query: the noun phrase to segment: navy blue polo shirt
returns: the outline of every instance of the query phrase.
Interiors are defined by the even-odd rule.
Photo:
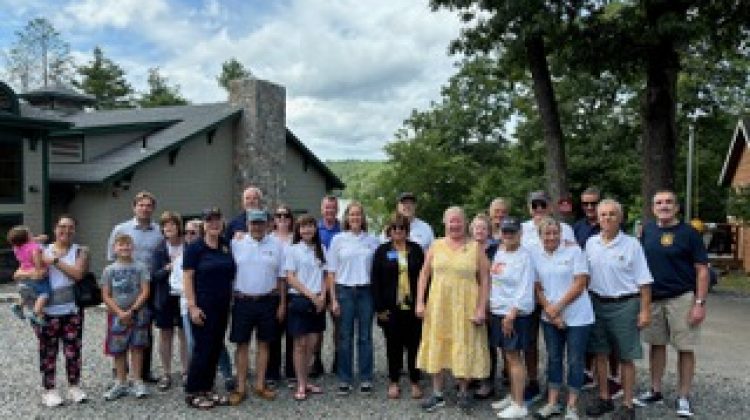
[[[237,216],[233,219],[230,222],[227,226],[224,231],[223,238],[226,243],[230,243],[236,232],[247,232],[247,212],[243,212]]]
[[[187,245],[183,257],[183,269],[190,269],[194,270],[193,286],[197,297],[213,300],[217,299],[229,301],[232,293],[236,267],[229,245],[224,241],[220,239],[219,247],[215,249],[208,246],[202,238]]]
[[[334,236],[341,232],[341,228],[340,224],[337,220],[332,228],[327,228],[322,218],[318,223],[318,230],[320,239],[322,244],[326,250],[329,249],[332,240]]]
[[[707,252],[701,237],[693,227],[681,221],[676,225],[668,227],[660,227],[652,221],[643,226],[642,242],[648,265],[654,279],[652,286],[652,298],[661,299],[676,297],[687,292],[695,291],[697,282],[695,264],[708,264]]]
[[[585,250],[585,245],[587,240],[591,237],[601,232],[601,228],[598,222],[593,224],[590,223],[587,218],[584,218],[579,220],[572,226],[574,233],[575,238],[580,247]]]

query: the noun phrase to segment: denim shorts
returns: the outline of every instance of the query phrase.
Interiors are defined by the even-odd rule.
[[[278,324],[276,316],[280,300],[279,296],[270,295],[257,298],[235,298],[232,309],[232,322],[230,334],[230,342],[238,344],[243,344],[248,343],[251,339],[253,331],[257,329],[256,337],[258,341],[267,342],[273,341],[279,333],[278,329]]]
[[[109,355],[118,355],[124,353],[132,348],[141,348],[146,347],[149,343],[150,315],[148,308],[142,308],[134,314],[131,324],[124,325],[120,318],[113,314],[108,314],[108,328],[106,348]]]
[[[19,293],[24,301],[29,300],[35,300],[36,298],[43,297],[49,298],[51,291],[51,286],[48,277],[45,277],[38,279],[23,280],[19,282]]]
[[[506,350],[526,350],[531,342],[530,335],[532,323],[532,319],[530,315],[524,316],[519,315],[514,319],[513,326],[513,333],[510,337],[506,337],[503,333],[502,328],[502,322],[505,317],[504,315],[496,315],[492,314],[490,320],[491,342],[493,347],[499,347]]]

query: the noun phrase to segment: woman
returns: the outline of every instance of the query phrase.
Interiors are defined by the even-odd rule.
[[[155,324],[159,331],[159,354],[163,369],[163,374],[157,385],[160,390],[164,391],[170,388],[172,384],[171,375],[172,347],[176,328],[183,374],[187,371],[187,347],[184,332],[181,327],[179,292],[170,287],[169,280],[175,261],[182,256],[184,248],[184,235],[181,215],[174,212],[166,211],[161,215],[159,224],[165,240],[156,247],[154,252],[153,263],[154,270],[151,274],[152,288],[154,294]]]
[[[586,288],[588,277],[588,268],[585,256],[576,243],[561,245],[561,224],[553,218],[545,217],[539,223],[538,230],[542,248],[535,251],[532,256],[537,277],[535,288],[537,302],[543,307],[542,326],[548,357],[547,373],[549,390],[547,403],[537,413],[537,417],[546,418],[560,414],[558,399],[563,377],[563,354],[567,352],[567,378],[568,394],[565,420],[578,420],[577,409],[578,396],[584,380],[584,361],[589,332],[594,320],[592,305]]]
[[[326,304],[325,271],[326,260],[317,227],[317,222],[312,216],[304,215],[298,219],[295,229],[294,242],[286,252],[285,270],[289,287],[289,297],[287,323],[287,339],[290,343],[293,336],[293,348],[294,368],[296,372],[297,389],[294,395],[294,400],[301,401],[307,398],[308,393],[315,394],[323,393],[321,388],[308,382],[309,369],[313,360],[313,354],[325,329],[326,319],[325,308]]]
[[[289,207],[285,205],[278,205],[273,216],[272,230],[270,236],[283,244],[285,253],[291,245],[294,233],[293,213]],[[275,339],[269,343],[269,356],[268,367],[266,377],[266,385],[272,388],[281,377],[281,359],[282,337],[286,331],[287,320],[285,319],[280,324],[278,329],[281,333],[277,335]],[[285,368],[285,376],[290,382],[290,386],[292,386],[295,378],[293,358],[293,344],[291,338],[285,341],[285,356],[284,360]]]
[[[534,309],[534,286],[535,276],[531,256],[527,250],[520,247],[521,235],[521,224],[516,218],[505,217],[500,226],[502,243],[492,259],[490,271],[491,279],[490,302],[492,342],[493,349],[500,347],[503,351],[504,357],[507,361],[511,392],[506,398],[493,404],[493,408],[497,410],[499,418],[518,418],[528,416],[528,411],[524,404],[523,392],[526,379],[524,366],[521,357],[521,352],[527,348],[530,341],[531,329],[531,314]]]
[[[428,252],[419,278],[415,311],[417,316],[424,319],[422,337],[417,359],[417,367],[432,375],[433,394],[422,403],[422,408],[429,412],[445,405],[443,395],[444,371],[449,370],[457,380],[459,387],[458,407],[467,412],[470,408],[470,398],[467,392],[468,380],[487,378],[489,371],[489,358],[485,322],[489,287],[488,282],[489,264],[485,254],[478,244],[467,236],[464,211],[459,207],[450,207],[445,211],[443,219],[447,236],[434,242]],[[425,303],[428,284],[430,288],[429,300]]]
[[[400,214],[394,214],[385,232],[390,241],[379,246],[374,254],[371,277],[371,284],[375,311],[378,324],[382,327],[385,338],[388,367],[389,385],[387,393],[388,398],[395,399],[400,397],[399,377],[401,373],[405,350],[407,354],[407,363],[411,385],[411,396],[415,399],[422,398],[422,391],[419,384],[420,373],[416,366],[416,356],[421,335],[421,320],[415,316],[414,307],[418,278],[424,259],[424,254],[420,245],[407,239],[409,236],[410,222],[408,218]]]
[[[363,206],[357,202],[350,202],[344,213],[343,231],[334,237],[328,252],[328,285],[331,298],[331,309],[334,316],[338,317],[339,329],[337,337],[338,345],[337,375],[339,380],[338,393],[341,397],[351,393],[353,377],[352,369],[353,359],[354,325],[357,320],[357,346],[360,388],[361,393],[368,394],[372,391],[373,367],[372,329],[373,305],[370,283],[373,253],[379,245],[378,239],[367,232],[367,224]]]
[[[65,358],[68,386],[67,399],[75,403],[82,403],[88,399],[80,387],[82,343],[84,312],[75,304],[74,284],[83,278],[88,269],[88,249],[73,243],[77,225],[76,219],[69,215],[60,215],[54,227],[54,242],[44,248],[42,259],[48,269],[48,274],[52,292],[44,312],[45,326],[38,326],[34,328],[39,343],[40,369],[42,373],[43,385],[42,403],[49,408],[63,405],[63,399],[55,388],[56,363],[61,341]],[[19,270],[14,275],[15,280],[30,279],[34,273],[24,273]]]
[[[183,258],[183,272],[184,292],[187,304],[194,344],[191,357],[186,387],[186,401],[192,408],[209,409],[215,406],[228,404],[227,398],[213,393],[214,380],[219,358],[222,351],[227,327],[233,284],[236,268],[229,246],[221,237],[224,222],[221,212],[218,208],[204,209],[203,216],[205,236],[187,245]]]

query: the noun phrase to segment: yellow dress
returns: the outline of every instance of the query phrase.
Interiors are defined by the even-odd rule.
[[[486,378],[489,374],[489,355],[486,325],[477,326],[470,321],[475,312],[479,289],[476,277],[478,244],[473,241],[456,250],[451,249],[445,239],[441,238],[432,244],[432,275],[423,326],[422,337],[417,358],[417,367],[428,373],[433,374],[445,369],[450,370],[455,378]]]

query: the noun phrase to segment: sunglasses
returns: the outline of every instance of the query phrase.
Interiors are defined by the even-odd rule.
[[[402,225],[392,225],[391,228],[391,230],[399,230],[406,231],[407,229],[407,227]]]
[[[281,213],[276,213],[275,216],[277,218],[286,218],[291,219],[292,217],[293,216],[289,213],[283,212],[284,213],[279,212]]]
[[[598,201],[584,201],[581,203],[583,207],[595,207],[598,203]]]
[[[533,210],[538,208],[541,209],[546,209],[547,207],[547,203],[544,201],[532,201],[531,205]]]

